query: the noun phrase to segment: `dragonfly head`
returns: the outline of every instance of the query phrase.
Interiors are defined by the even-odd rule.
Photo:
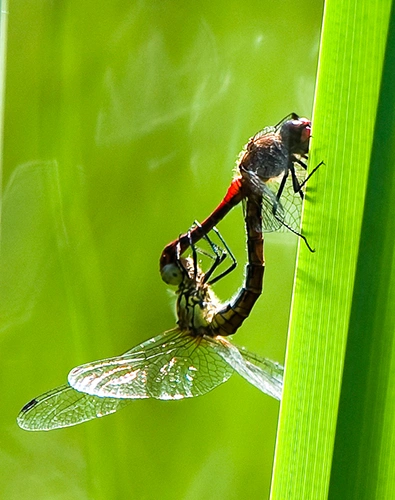
[[[184,277],[185,271],[181,262],[180,255],[181,251],[180,246],[180,238],[172,242],[167,245],[162,252],[160,259],[160,273],[163,281],[168,284],[176,286],[180,285]]]
[[[182,253],[190,246],[189,239],[189,234],[181,235],[181,236],[167,245],[162,252],[160,259],[160,273],[163,281],[164,281],[168,284],[177,286],[181,284],[185,276],[189,274],[189,264],[186,264],[186,259],[181,257]]]
[[[294,114],[291,119],[286,121],[281,125],[280,134],[282,140],[289,150],[290,154],[308,154],[309,142],[311,135],[311,121],[306,118],[302,118]]]
[[[177,286],[183,289],[186,287],[192,287],[194,288],[203,280],[204,276],[202,272],[198,266],[195,267],[193,259],[180,257],[177,261],[165,264],[160,270],[162,279],[168,284]]]

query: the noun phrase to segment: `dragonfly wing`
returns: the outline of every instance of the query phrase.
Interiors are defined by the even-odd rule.
[[[280,231],[287,231],[286,227],[280,222],[283,222],[294,230],[299,231],[300,229],[301,217],[303,201],[299,192],[295,193],[291,173],[289,173],[282,193],[280,199],[281,208],[276,214],[278,221],[276,221],[281,223]],[[294,163],[294,169],[296,178],[299,185],[302,185],[307,175],[307,170],[297,163]],[[274,179],[267,183],[267,187],[276,195],[279,189],[281,179]],[[269,227],[266,227],[264,222],[264,231],[273,230]],[[305,192],[305,187],[303,187],[301,192]],[[275,218],[272,213],[272,218]]]
[[[262,228],[264,232],[281,231],[284,227],[282,223],[285,219],[285,214],[282,202],[277,200],[276,196],[277,190],[277,183],[271,180],[270,184],[262,184]],[[260,225],[255,229],[261,232]],[[276,217],[273,212],[275,206]]]
[[[245,348],[236,346],[226,339],[222,337],[217,337],[210,340],[218,346],[217,351],[230,366],[244,378],[253,385],[266,394],[280,401],[281,399],[283,384],[283,376],[284,368],[278,363],[249,352]]]
[[[18,425],[23,429],[31,431],[45,431],[72,426],[86,421],[113,413],[127,405],[132,401],[128,400],[123,400],[111,398],[102,398],[82,393],[75,390],[67,384],[65,384],[41,395],[35,398],[25,405],[20,412],[17,418]]]
[[[286,180],[280,199],[277,201],[277,194],[280,187],[282,176],[263,182],[255,172],[248,172],[248,178],[251,189],[262,197],[262,227],[265,232],[278,231],[287,231],[286,225],[299,232],[302,207],[302,199],[299,193],[294,192],[291,173]],[[306,176],[306,172],[304,168],[298,164],[294,164],[295,173],[299,183],[302,184]],[[259,222],[257,229],[260,228]]]
[[[141,344],[124,354],[120,356],[90,363],[74,368],[70,373],[68,378],[70,385],[79,391],[98,396],[116,398],[134,398],[151,397],[164,400],[179,399],[198,396],[208,392],[220,384],[228,380],[233,371],[227,362],[216,351],[216,347],[207,341],[205,337],[194,337],[188,332],[175,329],[166,332]]]
[[[262,222],[258,219],[252,222],[254,228],[257,232],[261,232],[263,230],[267,232],[280,230],[283,227],[282,222],[285,217],[283,207],[276,197],[280,183],[276,180],[272,180],[265,182],[253,171],[249,171],[245,173],[245,178],[248,182],[249,187],[253,193],[262,199]],[[274,216],[273,211],[274,207],[276,207],[276,217]]]

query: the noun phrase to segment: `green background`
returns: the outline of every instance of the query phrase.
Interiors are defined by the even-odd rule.
[[[34,0],[9,2],[2,212],[2,244],[0,294],[1,342],[0,377],[3,390],[1,407],[0,492],[3,498],[42,499],[264,498],[268,496],[279,405],[237,376],[204,397],[179,402],[137,401],[117,414],[72,428],[48,433],[28,433],[19,429],[14,421],[20,409],[30,398],[65,382],[69,369],[84,362],[117,354],[175,325],[173,300],[158,274],[158,259],[163,246],[189,227],[194,219],[203,220],[220,200],[229,184],[237,155],[248,138],[265,125],[274,124],[291,111],[311,117],[322,10],[322,2],[206,2],[55,2]],[[269,234],[266,239],[265,294],[234,341],[266,356],[283,362],[297,239],[293,235]],[[237,207],[221,225],[221,232],[239,260],[238,269],[215,287],[223,301],[231,297],[242,283],[245,258],[245,240],[241,209]]]

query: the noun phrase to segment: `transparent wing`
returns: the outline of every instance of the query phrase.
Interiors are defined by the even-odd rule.
[[[287,230],[283,223],[289,226],[296,231],[300,231],[300,224],[303,201],[299,193],[295,193],[293,187],[291,174],[288,175],[279,203],[275,199],[280,186],[280,181],[276,179],[265,184],[266,188],[263,194],[263,201],[264,205],[263,214],[263,227],[264,231],[285,231]],[[298,171],[297,177],[301,184],[305,176],[305,170],[301,167],[295,167],[295,171]],[[273,212],[274,206],[275,208],[276,217]],[[268,191],[271,192],[269,196]]]
[[[253,172],[249,172],[250,178],[250,182],[255,192],[259,192],[262,197],[263,206],[262,215],[262,227],[265,232],[278,231],[287,231],[286,224],[296,231],[300,231],[300,225],[302,206],[303,201],[299,193],[294,192],[291,173],[288,176],[282,193],[279,201],[277,201],[277,194],[279,190],[282,176],[264,182]],[[301,185],[306,177],[306,170],[300,165],[295,162],[294,166],[296,178]]]
[[[248,351],[243,347],[238,347],[225,338],[219,336],[208,340],[216,345],[216,351],[231,367],[250,383],[266,394],[280,401],[281,399],[283,384],[283,378],[284,368],[278,363],[262,357]]]
[[[79,391],[102,397],[123,398],[129,398],[133,399],[151,397],[164,400],[180,399],[202,395],[228,380],[233,372],[232,367],[216,351],[215,346],[204,337],[192,336],[189,332],[175,329],[166,332],[137,346],[123,355],[86,364],[75,368],[69,373],[68,380],[71,386]]]
[[[23,429],[31,431],[45,431],[72,426],[86,421],[113,413],[131,403],[131,400],[125,400],[110,398],[102,398],[82,393],[75,390],[67,384],[65,384],[41,395],[35,398],[25,405],[20,412],[17,418],[18,425]]]
[[[276,196],[280,183],[276,181],[270,181],[270,183],[261,183],[262,199],[262,228],[264,232],[281,231],[286,230],[282,222],[285,221],[286,214],[282,204],[283,198],[278,202]],[[274,209],[277,217],[274,216]]]

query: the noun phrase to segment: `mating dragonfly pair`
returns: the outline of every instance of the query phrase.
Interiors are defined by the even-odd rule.
[[[261,293],[265,265],[263,253],[263,230],[277,230],[283,227],[303,238],[310,250],[312,250],[305,237],[299,233],[296,224],[297,203],[303,199],[303,186],[312,173],[306,178],[306,164],[311,128],[310,121],[292,114],[274,127],[266,128],[251,139],[239,157],[236,175],[224,198],[211,215],[165,247],[160,258],[160,272],[164,282],[177,286],[177,327],[140,344],[122,355],[90,363],[74,368],[69,374],[67,383],[33,399],[22,408],[17,420],[20,427],[27,430],[49,430],[70,426],[115,412],[127,405],[134,399],[153,398],[164,400],[175,400],[202,395],[228,380],[235,371],[263,392],[277,399],[281,398],[283,379],[283,368],[280,364],[261,357],[231,343],[227,337],[234,334],[248,316]],[[245,200],[245,217],[247,236],[248,261],[244,285],[233,300],[224,305],[220,304],[211,287],[214,283],[234,269],[236,262],[233,255],[215,226],[235,205]],[[205,239],[210,249],[211,266],[205,273],[199,268],[197,241]],[[226,270],[218,274],[220,264],[230,257],[231,263]],[[221,245],[215,244],[209,232],[215,233]],[[192,256],[182,257],[189,248]]]

